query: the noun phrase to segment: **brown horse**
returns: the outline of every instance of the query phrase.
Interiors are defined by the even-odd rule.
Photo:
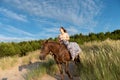
[[[60,44],[56,42],[50,41],[50,43],[47,39],[47,41],[45,41],[42,45],[40,57],[41,60],[44,60],[47,55],[48,55],[51,51],[54,56],[54,58],[59,68],[61,76],[61,80],[64,80],[63,72],[62,65],[63,64],[65,63],[65,71],[71,80],[73,79],[72,75],[70,73],[68,68],[69,66],[69,61],[71,60],[71,56],[69,52],[64,44]]]

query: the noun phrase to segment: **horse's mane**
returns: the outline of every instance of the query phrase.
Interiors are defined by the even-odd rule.
[[[52,43],[60,45],[60,43],[55,41],[48,41],[48,43]]]
[[[62,47],[66,47],[65,48],[67,47],[65,45],[60,43],[61,42],[51,41],[51,40],[47,42],[50,43],[56,44]]]

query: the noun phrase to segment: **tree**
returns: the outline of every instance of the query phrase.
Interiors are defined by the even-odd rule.
[[[89,36],[91,40],[91,41],[96,40],[97,40],[97,37],[95,33],[90,33]]]
[[[0,57],[11,56],[16,55],[17,54],[15,50],[15,47],[10,43],[1,43],[0,46]]]
[[[30,43],[34,51],[35,50],[36,50],[40,48],[40,43],[37,41],[33,41]]]
[[[98,39],[103,40],[105,40],[105,36],[103,32],[101,32],[97,34]]]
[[[21,43],[20,48],[21,52],[20,56],[25,56],[27,52],[33,51],[32,47],[29,42],[25,42],[27,43]]]

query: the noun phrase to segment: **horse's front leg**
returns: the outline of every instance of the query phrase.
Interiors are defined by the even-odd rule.
[[[69,66],[69,62],[66,62],[65,65],[65,72],[66,72],[70,79],[71,80],[73,80],[73,78],[71,74],[70,75]]]
[[[58,65],[60,72],[61,76],[61,80],[65,80],[64,79],[63,73],[62,64],[58,63],[57,65]]]

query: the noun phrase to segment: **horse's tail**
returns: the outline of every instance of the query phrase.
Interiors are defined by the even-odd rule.
[[[83,53],[82,50],[76,57],[75,62],[80,63],[81,65],[81,61]]]

